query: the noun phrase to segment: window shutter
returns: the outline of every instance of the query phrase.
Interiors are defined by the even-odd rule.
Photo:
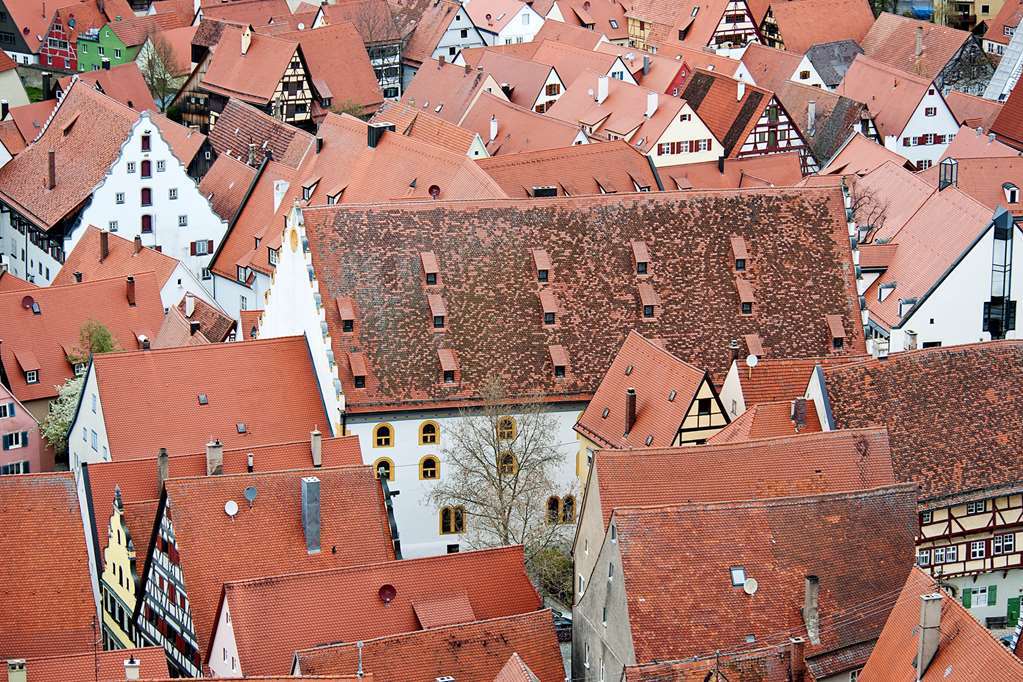
[[[8,417],[13,417],[16,415],[15,408],[15,403],[12,402],[8,404]]]
[[[194,242],[190,242],[190,255],[196,255],[197,251],[197,243],[193,241]]]
[[[10,439],[8,434],[2,435],[2,449],[5,451],[9,449],[10,445]]]
[[[1017,301],[1009,301],[1007,304],[1007,313],[1006,330],[1015,330],[1016,326],[1016,315]],[[12,404],[12,410],[13,408],[13,402]]]
[[[970,608],[971,606],[972,588],[964,588],[962,596],[962,603],[965,608]]]
[[[212,253],[213,251],[213,240],[207,240],[207,253]]]
[[[21,433],[22,447],[27,447],[28,445],[28,437],[29,435],[27,431],[24,431]]]
[[[987,593],[987,605],[992,606],[996,605],[996,585],[989,585]]]

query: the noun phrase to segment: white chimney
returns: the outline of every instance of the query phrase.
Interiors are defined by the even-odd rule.
[[[802,615],[811,644],[820,644],[820,628],[819,607],[818,603],[819,595],[819,577],[812,575],[806,575],[804,583],[804,603],[802,611]]]
[[[126,681],[140,680],[140,662],[132,655],[124,661],[125,679]]]
[[[919,634],[916,665],[916,678],[918,682],[923,678],[939,647],[942,601],[942,595],[938,593],[921,595],[921,608],[919,624]]]
[[[7,678],[8,682],[27,682],[27,676],[26,661],[23,659],[9,659],[7,662]]]
[[[246,26],[243,30],[241,36],[241,54],[245,55],[249,49],[251,44],[252,32],[252,26]]]
[[[815,129],[816,104],[815,100],[810,100],[807,104],[807,131],[810,135],[814,135]]]
[[[312,463],[314,467],[318,468],[322,466],[322,433],[317,429],[310,433],[311,439],[311,453]]]
[[[206,444],[206,454],[207,476],[219,475],[223,473],[223,445],[219,440],[215,439]]]
[[[651,119],[657,110],[659,102],[659,97],[657,93],[652,91],[647,93],[645,116],[647,119]]]
[[[187,293],[185,296],[185,317],[191,318],[194,313],[195,309],[195,296],[191,293]]]
[[[489,124],[489,138],[488,142],[492,142],[496,139],[498,132],[498,123],[496,115],[492,115]]]
[[[603,75],[598,77],[597,86],[596,102],[602,105],[607,98],[609,86],[609,76]]]
[[[744,97],[746,84],[742,81],[738,81],[737,86],[737,101],[741,101]]]
[[[274,212],[276,213],[289,187],[289,182],[282,179],[274,181],[273,185],[274,199]]]

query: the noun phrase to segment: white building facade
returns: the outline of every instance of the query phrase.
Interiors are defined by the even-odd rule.
[[[958,132],[959,124],[940,92],[932,83],[919,102],[899,135],[884,135],[883,140],[885,147],[901,155],[916,164],[918,169],[925,169],[937,163],[949,144]]]
[[[523,3],[520,9],[506,20],[499,16],[491,18],[492,22],[480,21],[478,25],[479,30],[487,45],[505,45],[532,42],[534,36],[538,33],[544,22],[544,17],[534,10],[527,4]]]

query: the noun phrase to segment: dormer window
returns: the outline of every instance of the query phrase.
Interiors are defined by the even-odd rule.
[[[647,282],[643,282],[638,287],[641,301],[643,318],[648,319],[652,319],[656,317],[658,308],[660,303],[659,298],[651,285]]]
[[[549,282],[552,265],[548,253],[542,249],[535,249],[531,251],[537,275],[537,281],[541,283],[545,283]]]
[[[552,326],[556,324],[556,319],[558,308],[558,302],[556,297],[553,292],[548,289],[544,289],[539,294],[540,301],[543,312],[543,324],[547,326]]]
[[[744,315],[751,315],[753,311],[754,296],[752,286],[749,281],[736,276],[735,285],[740,299],[741,307],[741,313]]]
[[[560,379],[566,377],[568,362],[568,356],[563,346],[559,345],[553,345],[549,347],[549,354],[553,365],[555,378]]]
[[[431,312],[433,330],[441,331],[445,330],[446,308],[443,298],[438,294],[431,294],[427,297]]]
[[[25,372],[25,378],[26,384],[35,384],[39,383],[39,374],[38,370],[30,370]]]
[[[1015,185],[1011,183],[1005,183],[1003,186],[1003,190],[1005,194],[1006,202],[1010,204],[1014,204],[1019,202],[1019,188]]]
[[[839,350],[844,347],[845,332],[842,317],[841,315],[826,315],[825,318],[832,341],[832,349]]]
[[[639,275],[646,275],[649,271],[649,264],[650,258],[647,246],[644,241],[632,241],[631,245],[636,274]]]
[[[420,255],[421,264],[423,269],[426,285],[433,286],[439,284],[439,267],[438,262],[433,252],[422,252]]]
[[[342,322],[342,333],[352,333],[354,330],[354,306],[351,297],[337,297],[335,302]]]
[[[306,181],[302,184],[303,200],[308,201],[311,199],[321,178],[317,177]]]
[[[355,388],[365,388],[366,384],[366,365],[364,353],[359,352],[349,354],[349,364],[352,375]]]
[[[734,236],[730,238],[731,252],[735,271],[740,272],[746,271],[749,256],[745,240],[740,236]]]
[[[732,566],[730,570],[731,585],[734,587],[740,587],[744,586],[746,579],[745,569],[741,566]]]
[[[441,379],[444,384],[454,384],[458,382],[458,364],[456,355],[452,349],[443,348],[438,350],[438,356],[441,367],[442,373]]]

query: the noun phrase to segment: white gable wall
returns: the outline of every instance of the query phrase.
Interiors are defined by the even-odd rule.
[[[464,9],[460,8],[452,19],[433,52],[432,57],[435,61],[442,55],[451,62],[463,49],[481,47],[487,44],[481,33],[475,26]]]
[[[215,627],[209,653],[209,666],[214,677],[229,678],[237,678],[242,677],[241,664],[239,657],[236,639],[230,617],[229,603],[224,599]]]
[[[111,460],[102,404],[95,368],[90,364],[85,379],[77,413],[68,433],[68,447],[70,468],[77,476],[80,472],[80,463],[85,462],[91,463]],[[130,456],[141,456],[146,453],[120,453],[121,457]],[[96,412],[92,409],[95,400]]]
[[[685,103],[648,154],[656,167],[662,166],[714,161],[724,154],[724,148],[688,103]],[[690,151],[673,153],[671,147],[666,148],[661,146],[679,142],[689,142]],[[701,151],[698,146],[698,140],[710,140],[709,146]],[[664,182],[674,185],[669,178],[661,178]],[[688,120],[682,120],[688,116]]]
[[[936,164],[959,129],[958,122],[938,90],[932,86],[927,91],[899,136],[885,135],[884,140],[885,147],[898,153],[918,165],[923,161],[931,165]],[[934,134],[944,135],[946,142],[918,145],[914,143],[921,135]],[[936,111],[934,116],[927,116],[925,110],[932,106]],[[907,137],[910,144],[906,144]]]

